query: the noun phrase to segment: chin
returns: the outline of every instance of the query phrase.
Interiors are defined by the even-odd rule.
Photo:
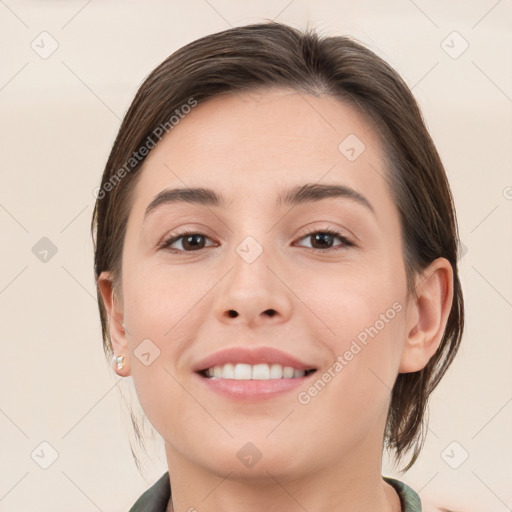
[[[206,449],[201,451],[201,465],[206,469],[220,478],[225,478],[229,474],[229,480],[249,480],[253,483],[268,483],[274,477],[279,480],[292,478],[311,466],[310,458],[298,446],[287,448],[276,438],[276,442],[271,442],[263,436],[253,436],[249,434],[244,436],[243,441],[236,438],[221,446],[217,444],[210,449]],[[211,454],[205,461],[202,456],[205,452]],[[255,441],[249,441],[252,437]]]

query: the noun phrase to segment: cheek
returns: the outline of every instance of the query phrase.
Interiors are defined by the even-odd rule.
[[[383,263],[373,270],[369,265],[346,265],[332,266],[329,271],[315,272],[314,278],[309,280],[297,279],[294,283],[294,291],[310,309],[309,317],[314,316],[326,331],[332,334],[334,339],[344,339],[354,336],[379,320],[381,316],[391,309],[387,316],[394,320],[396,310],[401,308],[392,305],[397,302],[403,306],[405,298],[405,280],[399,268],[388,268]]]
[[[405,304],[399,293],[391,291],[386,287],[375,286],[368,288],[359,281],[350,282],[352,288],[343,292],[331,289],[330,299],[323,303],[322,318],[329,327],[318,341],[328,348],[331,358],[330,364],[319,371],[312,387],[304,390],[299,402],[305,405],[309,403],[316,416],[332,422],[337,431],[351,437],[347,429],[354,428],[358,432],[353,435],[364,437],[367,431],[378,421],[383,421],[386,415],[392,389],[398,373],[405,321]],[[346,425],[349,417],[352,427]],[[320,308],[320,300],[315,307]]]
[[[369,267],[340,267],[340,271],[324,275],[316,274],[311,283],[295,289],[298,295],[305,298],[304,302],[308,305],[308,316],[316,326],[316,336],[329,350],[334,361],[338,356],[342,356],[344,366],[350,366],[350,371],[344,371],[345,379],[353,379],[360,380],[363,387],[369,383],[365,379],[369,378],[378,381],[372,371],[388,385],[392,387],[398,368],[402,345],[404,340],[406,287],[405,278],[399,264],[395,264],[393,269],[382,260],[374,271]]]
[[[208,284],[194,274],[192,281],[190,271],[180,271],[180,267],[172,268],[164,263],[145,262],[141,260],[135,265],[130,265],[129,259],[126,263],[126,270],[123,282],[125,302],[125,315],[126,325],[131,326],[133,331],[139,336],[153,337],[157,340],[177,338],[183,327],[195,313],[194,306],[206,292]]]
[[[181,360],[181,356],[196,336],[194,331],[201,323],[198,317],[198,308],[194,308],[194,304],[198,302],[200,290],[184,289],[184,277],[171,279],[170,272],[164,272],[163,268],[144,268],[140,264],[135,272],[126,272],[127,279],[124,285],[125,319],[129,331],[127,339],[131,356],[130,363],[131,373],[139,402],[146,416],[155,429],[165,436],[168,431],[178,431],[189,413],[183,404],[190,400],[179,383],[182,377],[177,366]]]
[[[202,278],[195,273],[191,283],[191,274],[176,269],[170,270],[168,265],[141,262],[131,267],[127,258],[123,289],[125,324],[129,330],[127,339],[133,362],[131,366],[133,379],[139,393],[143,394],[149,407],[157,398],[150,393],[146,394],[146,390],[157,389],[165,389],[174,394],[172,386],[177,384],[173,377],[179,378],[185,362],[183,355],[194,342],[198,331],[210,309],[204,309],[208,299],[205,295],[215,282],[210,275]]]

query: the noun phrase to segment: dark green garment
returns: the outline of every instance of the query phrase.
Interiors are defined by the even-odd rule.
[[[167,471],[155,484],[143,493],[135,503],[129,512],[165,512],[171,495],[169,474]],[[395,488],[400,498],[402,508],[402,512],[421,512],[421,503],[418,494],[410,487],[401,481],[388,477],[383,477],[384,480]]]

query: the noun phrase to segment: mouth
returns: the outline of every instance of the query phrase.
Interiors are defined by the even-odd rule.
[[[254,365],[242,363],[225,363],[227,364],[206,368],[195,372],[205,379],[220,380],[274,380],[297,379],[308,376],[316,372],[316,368],[306,369],[300,369],[289,366],[285,366],[278,363],[269,364],[263,363]]]

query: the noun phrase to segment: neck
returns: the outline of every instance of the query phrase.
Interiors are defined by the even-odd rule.
[[[400,499],[394,488],[382,479],[381,469],[382,459],[374,453],[367,457],[360,453],[356,459],[349,455],[342,461],[332,465],[311,466],[306,472],[290,471],[290,464],[260,466],[259,471],[249,475],[239,473],[235,470],[220,474],[194,464],[166,444],[166,448],[171,486],[172,496],[166,512],[236,512],[242,510],[246,512],[280,512],[284,510],[291,510],[315,512],[359,512],[401,512]]]

